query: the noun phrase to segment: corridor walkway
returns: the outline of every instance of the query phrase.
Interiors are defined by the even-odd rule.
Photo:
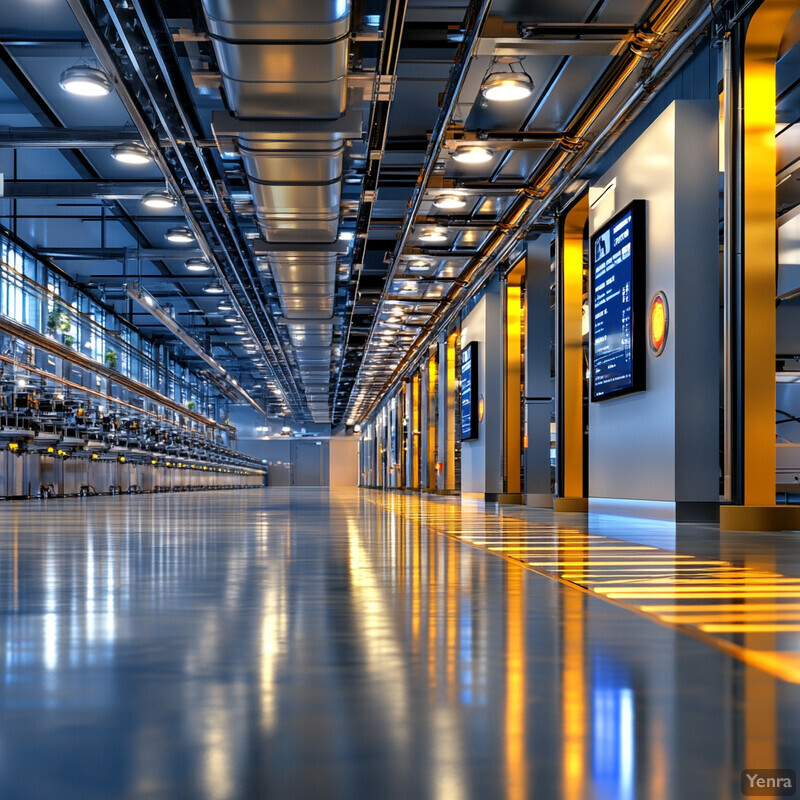
[[[338,490],[276,488],[229,492],[109,497],[4,504],[0,536],[0,798],[19,800],[121,800],[129,798],[317,800],[466,800],[544,798],[631,800],[739,798],[742,768],[800,768],[800,550],[791,534],[758,538],[757,545],[716,530],[614,519],[558,521],[548,512],[519,508],[494,509],[444,498]]]

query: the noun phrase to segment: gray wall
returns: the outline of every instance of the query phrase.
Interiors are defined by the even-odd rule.
[[[718,500],[718,381],[719,377],[717,108],[712,102],[676,101],[665,110],[593,188],[590,201],[616,179],[612,202],[603,202],[590,212],[590,232],[634,199],[647,200],[647,269],[646,308],[657,290],[666,292],[670,314],[670,329],[665,351],[658,359],[647,350],[647,391],[589,405],[589,498],[626,498],[649,501],[686,502],[713,502]]]
[[[461,492],[466,493],[502,493],[503,384],[503,337],[501,299],[498,280],[494,280],[483,297],[462,323],[461,336],[462,346],[474,341],[478,343],[478,397],[483,395],[485,402],[485,419],[479,423],[479,439],[461,442]]]

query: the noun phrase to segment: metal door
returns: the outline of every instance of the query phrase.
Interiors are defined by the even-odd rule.
[[[323,486],[328,485],[328,443],[314,440],[306,441],[293,441],[291,449],[292,471],[292,486]]]

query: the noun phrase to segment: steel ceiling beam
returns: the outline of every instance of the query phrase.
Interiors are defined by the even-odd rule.
[[[118,260],[135,259],[168,261],[173,260],[185,260],[191,258],[203,258],[203,252],[195,248],[191,249],[183,248],[174,249],[164,248],[103,248],[62,247],[58,248],[44,248],[37,251],[37,255],[47,258],[66,260],[78,259],[83,260]],[[167,278],[171,276],[162,275],[153,277]],[[174,276],[182,279],[186,276]]]
[[[60,129],[24,127],[0,127],[0,148],[47,148],[66,149],[107,148],[115,145],[142,141],[138,131],[127,128],[86,128]]]
[[[46,199],[50,198],[69,199],[133,199],[140,198],[149,192],[164,191],[165,185],[164,180],[131,180],[127,181],[111,180],[6,180],[4,184],[2,196],[15,199]]]

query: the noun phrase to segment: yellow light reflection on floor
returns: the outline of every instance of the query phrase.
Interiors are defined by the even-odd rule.
[[[448,536],[453,540],[511,560],[648,616],[661,623],[693,633],[746,663],[783,680],[800,683],[800,655],[795,637],[780,637],[800,632],[800,601],[800,584],[800,579],[762,568],[766,565],[741,566],[721,559],[707,559],[582,531],[574,526],[560,527],[556,522],[527,521],[490,513],[475,502],[447,506],[446,501],[369,492],[366,499],[388,511]],[[743,636],[744,646],[728,636],[738,634],[770,634]]]
[[[800,632],[800,624],[762,624],[740,623],[732,623],[724,624],[711,623],[709,624],[702,624],[699,626],[701,630],[711,633],[741,633],[745,632],[756,633],[795,632]]]

